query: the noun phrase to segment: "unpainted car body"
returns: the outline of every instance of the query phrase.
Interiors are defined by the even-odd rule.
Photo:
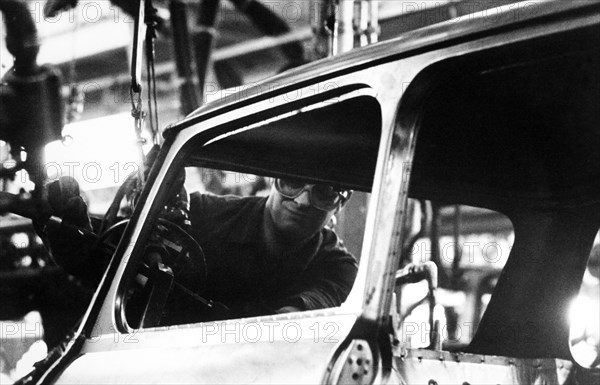
[[[297,68],[208,105],[166,130],[164,145],[117,250],[80,327],[61,354],[48,361],[32,378],[43,383],[373,383],[463,383],[492,384],[573,383],[577,365],[570,360],[567,316],[569,300],[577,294],[591,245],[600,225],[600,50],[600,1],[527,1],[412,32],[402,37]],[[126,290],[143,258],[143,250],[178,170],[185,162],[274,177],[291,176],[333,183],[370,193],[358,277],[346,302],[339,308],[270,316],[137,329],[125,316]],[[477,206],[501,211],[511,218],[515,228],[515,245],[473,341],[460,353],[429,349],[409,349],[397,343],[391,321],[396,274],[407,235],[403,229],[408,197]]]

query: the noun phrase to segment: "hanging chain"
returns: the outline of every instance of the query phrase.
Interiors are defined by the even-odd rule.
[[[159,144],[158,134],[159,130],[156,83],[154,42],[156,38],[156,28],[157,24],[156,17],[156,10],[152,5],[150,0],[140,0],[137,18],[135,22],[132,68],[131,72],[132,76],[130,91],[131,104],[132,108],[131,113],[135,121],[134,125],[138,148],[140,153],[140,165],[138,175],[140,186],[145,182],[145,156],[143,150],[143,146],[146,142],[142,135],[146,114],[143,110],[142,95],[142,88],[140,82],[141,75],[140,66],[140,61],[142,53],[141,45],[142,39],[143,24],[146,24],[146,51],[148,94],[148,102],[149,120],[152,136],[152,140],[155,145]]]
[[[156,18],[157,10],[152,5],[150,0],[147,0],[146,4],[147,8],[145,16],[146,30],[146,40],[145,38],[146,50],[147,78],[148,88],[148,106],[150,127],[152,135],[153,144],[158,145],[159,144],[159,126],[157,100],[155,62],[155,39],[157,38],[156,29],[158,24]]]
[[[139,0],[137,13],[134,26],[131,75],[130,96],[132,109],[131,114],[135,121],[134,124],[135,133],[137,140],[137,145],[139,152],[139,156],[138,177],[139,183],[138,187],[141,187],[145,181],[145,155],[143,149],[145,141],[142,136],[142,132],[145,115],[142,105],[141,67],[142,47],[145,20],[146,0]]]
[[[134,127],[137,140],[137,146],[139,151],[140,157],[139,169],[138,174],[139,181],[143,184],[145,180],[144,171],[145,156],[143,150],[143,145],[145,144],[145,140],[142,136],[142,131],[145,117],[145,113],[142,107],[142,100],[141,89],[139,93],[135,91],[133,85],[130,89],[130,93],[131,103],[132,107],[131,114],[134,119]]]

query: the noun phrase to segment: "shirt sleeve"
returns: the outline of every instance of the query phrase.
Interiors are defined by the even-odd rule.
[[[315,257],[305,270],[293,282],[287,296],[277,303],[275,307],[293,306],[303,310],[312,310],[340,306],[346,299],[352,287],[358,271],[358,264],[356,258],[344,247],[342,242],[332,230],[324,229],[322,233],[323,240]]]

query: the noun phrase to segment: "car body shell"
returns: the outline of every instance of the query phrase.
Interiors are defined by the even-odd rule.
[[[499,354],[453,353],[431,350],[412,350],[393,345],[388,326],[395,276],[400,257],[396,250],[402,239],[397,230],[404,216],[411,175],[406,165],[414,161],[420,116],[417,112],[435,83],[444,75],[447,62],[484,53],[491,59],[496,51],[545,38],[552,39],[580,30],[600,31],[600,1],[541,1],[520,3],[484,12],[412,32],[398,38],[294,69],[258,84],[246,86],[235,93],[201,108],[166,131],[166,141],[120,244],[79,329],[59,358],[49,364],[38,381],[62,383],[295,383],[432,383],[564,383],[574,365],[558,353],[548,357],[512,357],[502,349]],[[309,107],[316,111],[333,98],[338,103],[360,97],[376,101],[381,113],[380,130],[374,137],[379,140],[371,151],[376,151],[371,179],[362,179],[354,186],[371,192],[358,277],[347,301],[339,308],[228,321],[136,330],[126,324],[122,303],[126,283],[135,273],[135,262],[143,246],[139,242],[150,230],[149,218],[157,215],[170,173],[181,161],[182,150],[193,139],[207,148],[247,130],[251,140],[253,125],[259,127],[267,120]],[[261,160],[247,163],[241,157],[228,159],[233,168],[256,171],[261,169]],[[285,175],[293,171],[292,166],[280,166],[272,175]],[[365,358],[362,365],[348,364],[349,357]],[[302,137],[296,137],[294,146],[303,147]],[[591,197],[588,204],[595,209],[597,202]],[[225,160],[215,158],[216,165]]]

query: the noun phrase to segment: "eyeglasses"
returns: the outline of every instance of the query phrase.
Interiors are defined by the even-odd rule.
[[[275,188],[281,195],[289,199],[295,199],[305,191],[309,191],[309,199],[312,206],[323,211],[329,211],[337,208],[339,204],[343,203],[349,199],[351,194],[351,190],[338,189],[332,186],[321,184],[307,184],[301,181],[293,179],[275,179]]]

